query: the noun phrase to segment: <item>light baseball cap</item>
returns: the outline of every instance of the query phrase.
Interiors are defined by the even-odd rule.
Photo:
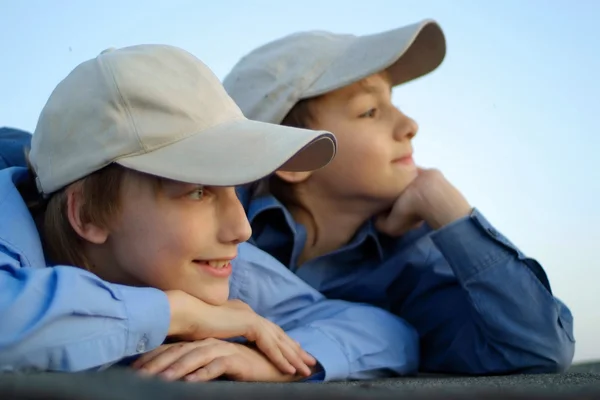
[[[161,45],[141,45],[118,49],[110,49],[76,67],[54,90],[42,111],[32,139],[30,158],[40,193],[48,195],[112,163],[116,163],[130,169],[177,181],[214,186],[234,186],[252,182],[267,176],[276,170],[307,171],[323,167],[334,157],[336,149],[335,137],[329,132],[296,129],[248,120],[229,96],[218,79],[206,65],[189,53],[176,47]]]
[[[388,70],[394,86],[410,81],[431,72],[441,64],[446,54],[445,38],[440,26],[434,20],[426,20],[393,30],[366,36],[359,36],[321,31],[314,31],[295,33],[266,44],[254,50],[242,58],[223,81],[224,87],[249,119],[279,124],[298,101],[324,94],[351,84],[381,71]]]

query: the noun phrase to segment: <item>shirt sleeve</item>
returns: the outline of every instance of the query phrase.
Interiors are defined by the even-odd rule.
[[[18,256],[0,246],[0,337],[0,371],[30,371],[43,370],[69,372],[100,368],[114,363],[125,357],[148,351],[160,345],[166,337],[170,321],[170,308],[165,293],[157,289],[129,287],[107,283],[89,272],[78,268],[65,266],[49,267],[21,267]]]
[[[405,270],[395,281],[390,290],[396,297],[394,312],[403,317],[418,330],[421,338],[421,368],[426,371],[477,374],[525,372],[550,373],[564,371],[570,366],[574,353],[573,318],[568,308],[553,296],[548,278],[541,265],[533,259],[527,257],[487,221],[476,208],[469,216],[440,229],[413,246],[425,262],[412,261],[410,256]]]
[[[403,320],[382,309],[362,304],[327,299],[271,256],[251,245],[241,245],[231,284],[231,296],[247,303],[259,314],[280,325],[288,335],[299,342],[303,348],[317,359],[324,373],[311,380],[371,379],[388,376],[414,374],[418,368],[419,351],[418,336],[415,330]]]

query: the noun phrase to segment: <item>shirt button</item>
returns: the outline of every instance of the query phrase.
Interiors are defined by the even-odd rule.
[[[148,341],[148,339],[145,334],[137,344],[136,351],[139,353],[145,352],[146,350],[147,345]]]

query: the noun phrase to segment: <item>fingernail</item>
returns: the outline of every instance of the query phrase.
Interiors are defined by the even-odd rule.
[[[143,368],[137,371],[138,374],[144,376],[150,376],[151,374],[152,373],[148,370]]]
[[[165,378],[166,379],[170,379],[174,375],[174,371],[170,369],[167,369],[161,373],[161,376]]]

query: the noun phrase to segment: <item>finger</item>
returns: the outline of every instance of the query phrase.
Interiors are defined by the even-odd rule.
[[[280,347],[280,341],[278,340],[276,335],[270,333],[261,335],[256,342],[257,346],[263,353],[281,372],[289,374],[295,374],[296,370],[283,354]]]
[[[166,380],[177,380],[182,378],[192,372],[204,367],[220,355],[216,347],[199,347],[183,355],[167,366],[161,374],[160,372],[160,377]]]
[[[312,365],[316,364],[316,360],[302,349],[299,343],[291,338],[276,324],[272,324],[273,329],[274,329],[278,339],[281,342],[280,347],[283,355],[298,372],[306,376],[310,375],[310,369],[305,359]]]
[[[212,380],[217,378],[223,375],[227,372],[227,365],[223,357],[219,357],[206,364],[205,366],[185,376],[184,380],[190,382],[204,382]]]
[[[306,376],[310,376],[310,369],[308,365],[304,362],[302,355],[303,351],[290,343],[292,341],[284,334],[287,338],[282,338],[280,346],[282,354],[287,359],[300,375]]]
[[[317,360],[309,353],[304,350],[305,349],[300,349],[300,355],[304,363],[309,366],[314,366],[317,364]]]
[[[172,347],[174,345],[168,344],[170,345],[163,345],[149,352],[145,353],[132,363],[131,366],[132,368],[137,369],[141,367]]]
[[[304,350],[299,342],[295,340],[293,340],[294,346],[297,352],[298,352],[305,363],[310,366],[313,366],[317,364],[317,360],[310,354]]]
[[[190,351],[193,345],[192,343],[177,343],[157,355],[150,360],[146,362],[141,366],[140,371],[146,374],[154,375],[163,371],[170,365],[174,363],[178,359],[185,354]]]
[[[278,327],[279,331],[280,339],[287,342],[290,347],[297,355],[304,365],[309,366],[314,366],[317,362],[315,358],[303,349],[301,345],[298,341],[294,340],[287,335],[280,327]]]

